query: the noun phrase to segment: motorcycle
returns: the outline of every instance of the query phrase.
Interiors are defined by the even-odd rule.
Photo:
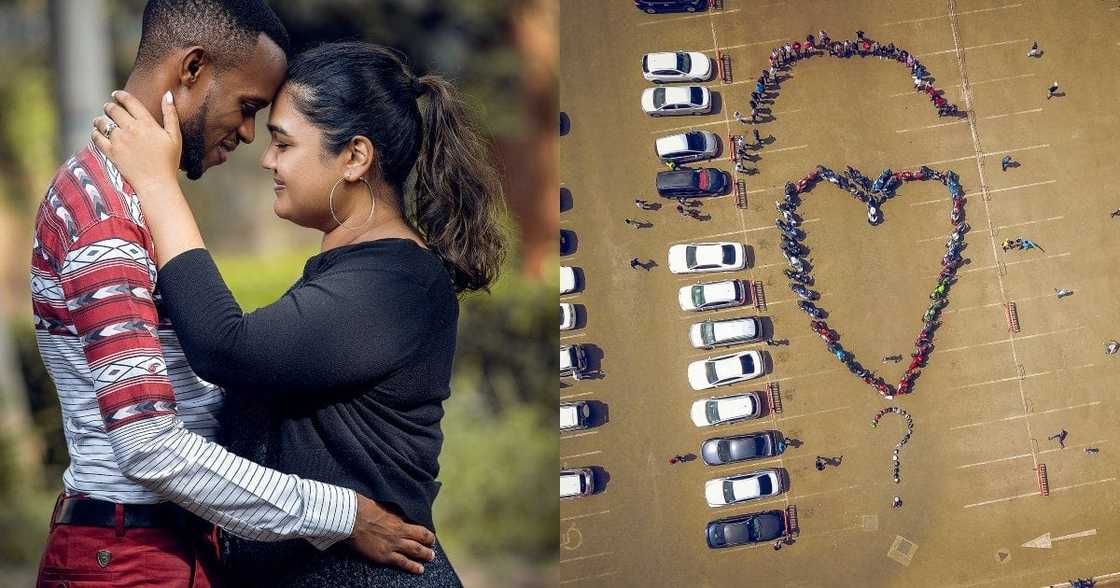
[[[784,269],[783,272],[789,279],[807,285],[812,285],[814,281],[810,274],[803,272],[797,272],[791,269]]]
[[[800,284],[793,283],[789,285],[790,289],[798,295],[801,299],[810,301],[819,299],[819,295],[816,291],[811,290]]]
[[[868,204],[868,224],[874,226],[882,222],[882,217],[878,207],[874,204]]]
[[[786,256],[789,264],[791,268],[799,272],[804,272],[806,269],[806,267],[803,260],[796,256],[792,256],[787,253]]]
[[[959,223],[963,217],[963,201],[959,199],[954,199],[953,206],[949,217],[952,223],[955,224]]]
[[[818,319],[823,319],[825,316],[825,311],[822,309],[817,307],[810,302],[802,300],[798,304],[801,309],[812,317]]]
[[[894,173],[889,168],[884,170],[880,176],[872,183],[870,190],[873,192],[878,192],[882,191],[887,182]]]

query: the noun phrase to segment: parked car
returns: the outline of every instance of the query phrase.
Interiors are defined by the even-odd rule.
[[[722,465],[737,462],[772,457],[780,454],[784,451],[785,443],[775,431],[764,431],[741,435],[709,439],[702,444],[700,449],[701,457],[707,465]]]
[[[584,376],[587,369],[586,353],[582,345],[578,344],[561,346],[560,351],[560,377],[572,377],[578,380]]]
[[[714,507],[725,506],[780,494],[786,490],[781,472],[775,469],[767,469],[739,475],[709,480],[705,485],[705,497],[709,506]]]
[[[735,280],[726,280],[714,282],[702,283],[681,287],[678,293],[678,301],[682,310],[693,311],[711,310],[739,306],[745,304],[747,300],[747,289],[745,281]]]
[[[579,288],[578,278],[574,267],[566,266],[560,266],[560,294],[566,294],[576,292]]]
[[[591,421],[591,410],[590,403],[586,401],[576,401],[572,402],[564,402],[559,405],[560,423],[560,431],[568,431],[589,428]]]
[[[668,251],[668,263],[670,271],[675,274],[700,273],[740,270],[746,267],[745,247],[741,243],[723,242],[680,244],[671,246]]]
[[[702,322],[691,324],[689,332],[689,340],[694,348],[712,348],[752,342],[760,339],[763,333],[761,322],[757,317],[742,317],[720,320],[706,320]]]
[[[761,353],[755,349],[697,361],[690,363],[687,372],[689,382],[693,389],[698,391],[721,386],[729,385],[757,378],[763,374],[763,363]]]
[[[590,468],[581,468],[577,469],[568,469],[560,470],[560,499],[571,499],[591,495],[596,491],[594,474]]]
[[[561,302],[560,305],[560,330],[565,331],[574,329],[577,325],[577,314],[574,304]]]
[[[650,14],[670,12],[694,12],[707,8],[707,0],[635,0],[635,7]]]
[[[656,187],[660,196],[668,198],[714,196],[722,195],[730,184],[727,173],[721,170],[713,168],[704,168],[700,169],[689,169],[669,170],[658,172],[656,179]]]
[[[655,83],[674,82],[702,82],[710,79],[713,72],[712,61],[705,54],[697,52],[676,51],[678,52],[656,52],[643,55],[642,62],[643,77],[647,80]]]
[[[757,391],[740,394],[696,400],[691,407],[691,418],[696,427],[700,427],[718,425],[761,417],[761,402]]]
[[[685,163],[714,158],[719,150],[719,139],[713,132],[702,130],[691,130],[686,132],[661,137],[655,140],[655,152],[660,161],[664,162]]]
[[[641,98],[641,104],[643,111],[653,117],[708,114],[712,107],[710,90],[706,87],[693,85],[691,86],[657,87],[644,89]]]
[[[708,546],[713,549],[724,548],[740,545],[767,542],[775,540],[785,535],[788,527],[785,515],[782,511],[773,510],[730,517],[709,522],[706,529],[706,535]]]

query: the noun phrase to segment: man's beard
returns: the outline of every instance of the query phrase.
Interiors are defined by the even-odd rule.
[[[184,121],[181,128],[183,142],[180,163],[180,168],[184,170],[189,180],[196,180],[202,177],[205,170],[203,161],[206,154],[204,131],[206,118],[208,111],[208,100],[206,100],[194,117]]]

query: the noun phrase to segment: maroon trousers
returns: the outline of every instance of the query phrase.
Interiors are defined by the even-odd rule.
[[[193,529],[175,528],[124,528],[123,508],[117,508],[117,528],[81,526],[55,523],[64,500],[82,500],[81,496],[60,496],[52,515],[49,537],[41,562],[36,588],[217,588],[218,549],[214,527]]]

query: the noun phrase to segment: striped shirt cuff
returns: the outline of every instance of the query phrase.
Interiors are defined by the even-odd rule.
[[[311,480],[300,480],[302,493],[306,498],[304,527],[300,534],[310,543],[322,552],[342,540],[349,538],[353,532],[357,511],[356,491]]]

